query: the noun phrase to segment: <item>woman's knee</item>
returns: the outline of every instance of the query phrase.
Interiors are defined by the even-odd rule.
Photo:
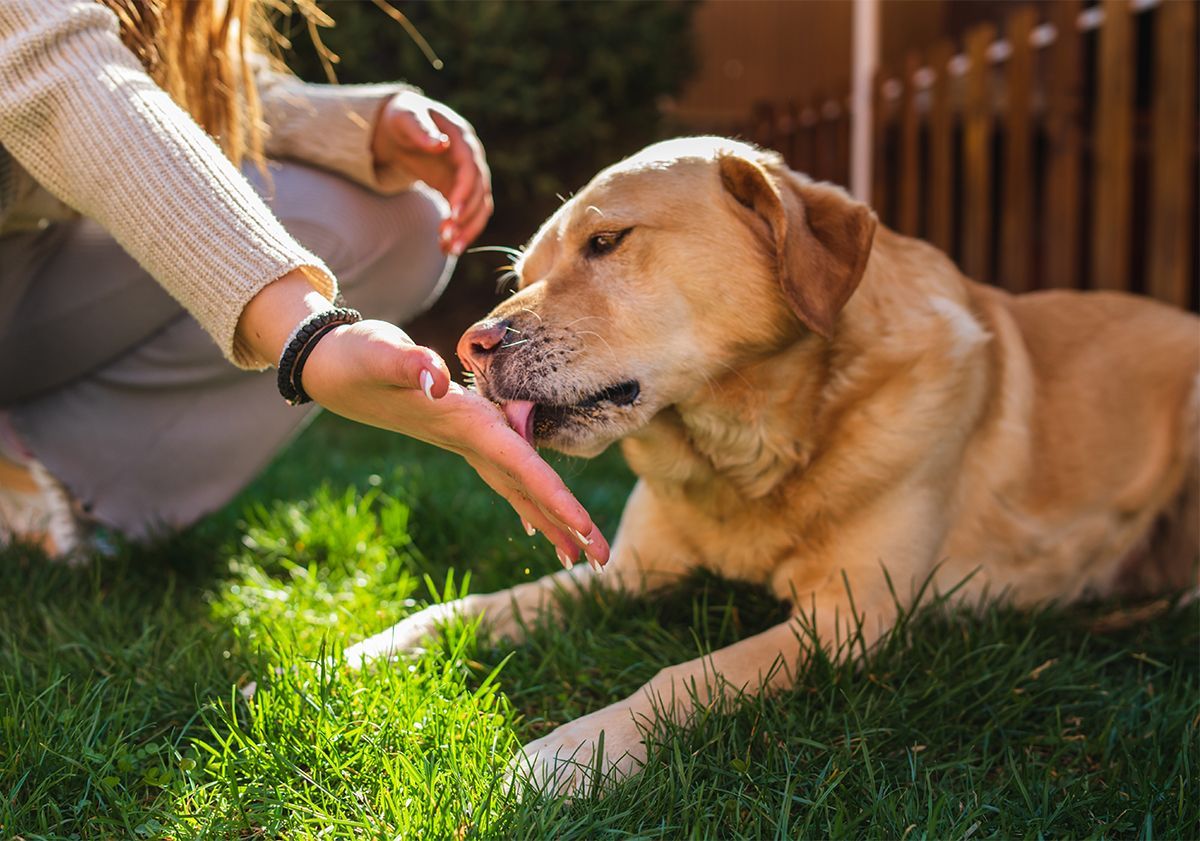
[[[358,266],[354,272],[338,276],[348,302],[371,315],[400,323],[411,320],[432,305],[442,293],[454,267],[454,259],[441,251],[439,236],[440,225],[445,217],[444,204],[440,198],[423,189],[415,189],[395,196],[383,198],[373,220],[377,239],[370,251],[374,258]]]
[[[409,320],[432,304],[440,294],[454,265],[439,248],[439,228],[448,211],[441,196],[421,186],[393,196],[380,196],[335,175],[295,163],[273,164],[270,184],[265,182],[253,171],[247,173],[290,233],[327,263],[336,276],[348,302],[371,316],[397,321]]]

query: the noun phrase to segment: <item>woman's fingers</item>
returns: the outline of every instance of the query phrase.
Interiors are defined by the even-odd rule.
[[[463,392],[454,397],[454,404],[465,409],[455,427],[459,431],[455,437],[462,447],[460,451],[481,474],[488,470],[486,480],[513,504],[513,493],[519,493],[530,501],[547,521],[570,536],[570,548],[582,549],[589,557],[603,564],[609,559],[609,545],[598,528],[558,475],[519,434],[513,431],[497,407],[473,392]],[[518,511],[528,520],[533,521],[524,511]]]
[[[429,110],[425,108],[400,109],[391,113],[391,127],[396,134],[400,135],[401,142],[406,141],[430,153],[442,153],[449,147],[452,141],[436,124]]]
[[[451,376],[448,367],[439,354],[429,348],[413,344],[409,338],[399,328],[385,322],[365,321],[353,327],[365,332],[361,353],[361,357],[371,376],[382,384],[422,390],[430,400],[446,396],[450,386]]]
[[[554,547],[560,563],[568,569],[579,560],[582,548],[577,540],[566,530],[548,518],[520,489],[513,486],[506,475],[489,467],[485,464],[473,464],[482,478],[506,500],[520,516],[523,525],[530,536],[540,531]],[[596,569],[601,568],[599,562],[589,559],[589,563]]]
[[[572,546],[581,549],[591,558],[602,564],[607,562],[609,555],[609,545],[586,511],[552,468],[516,433],[503,423],[502,428],[493,427],[481,441],[487,444],[487,449],[476,449],[480,456],[504,473],[511,488],[518,489],[532,501],[547,520],[570,533]]]
[[[491,216],[493,206],[491,197],[481,181],[476,183],[475,188],[468,197],[467,202],[460,215],[452,220],[454,228],[452,235],[452,246],[461,251],[481,234]]]
[[[450,203],[454,211],[453,217],[460,228],[465,226],[468,221],[475,219],[491,200],[490,186],[482,173],[471,159],[460,164],[455,174],[455,183],[451,192]]]
[[[454,168],[454,180],[449,192],[446,196],[454,216],[464,217],[471,194],[479,188],[490,193],[489,176],[486,165],[483,161],[482,151],[478,150],[468,135],[470,127],[457,124],[445,115],[434,113],[434,119],[449,138],[448,156]]]

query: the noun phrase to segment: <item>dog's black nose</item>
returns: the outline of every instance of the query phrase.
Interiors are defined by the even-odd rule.
[[[457,346],[457,353],[464,366],[478,374],[484,374],[495,353],[501,346],[510,326],[510,321],[501,319],[486,319],[473,325],[463,334]]]

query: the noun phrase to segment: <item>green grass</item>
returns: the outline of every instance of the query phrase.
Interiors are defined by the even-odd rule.
[[[519,743],[627,694],[659,669],[778,622],[781,607],[762,591],[703,576],[653,599],[587,593],[557,626],[536,628],[530,641],[512,650],[461,626],[416,663],[355,673],[324,667],[327,654],[468,583],[474,592],[504,586],[554,569],[550,547],[524,537],[517,521],[455,458],[400,439],[324,417],[231,507],[178,538],[76,571],[48,566],[31,551],[9,549],[0,564],[0,838],[341,837],[472,838],[773,837],[1195,837],[1199,834],[1200,610],[1194,605],[1144,625],[1106,633],[1088,630],[1111,605],[1024,614],[997,607],[973,616],[928,612],[915,616],[906,644],[888,643],[860,669],[816,663],[796,690],[703,714],[692,729],[657,732],[646,772],[602,797],[575,802],[513,802],[497,781]],[[587,464],[561,462],[561,469],[611,536],[631,479],[614,456]]]

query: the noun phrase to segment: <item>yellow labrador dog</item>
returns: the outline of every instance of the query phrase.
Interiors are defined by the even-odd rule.
[[[451,615],[480,616],[500,635],[519,637],[518,612],[527,620],[558,607],[555,590],[571,580],[635,590],[663,585],[697,566],[766,585],[806,616],[824,645],[845,636],[856,621],[870,645],[929,578],[945,591],[965,580],[964,596],[1001,595],[1019,604],[1069,600],[1127,590],[1194,586],[1199,548],[1200,318],[1149,300],[1112,293],[1041,292],[1017,297],[970,281],[937,248],[881,227],[872,211],[839,189],[788,170],[778,155],[719,137],[658,143],[602,172],[543,225],[519,261],[520,291],[464,335],[458,351],[482,393],[502,405],[509,422],[531,442],[588,457],[618,440],[639,481],[628,502],[603,576],[583,565],[531,583],[426,609],[348,651],[351,662],[415,647]],[[808,642],[795,619],[705,657],[664,669],[631,697],[569,723],[525,747],[517,761],[554,792],[589,786],[596,766],[615,779],[633,773],[647,757],[641,731],[664,717],[685,721],[696,704],[730,692],[756,692],[792,683]]]

